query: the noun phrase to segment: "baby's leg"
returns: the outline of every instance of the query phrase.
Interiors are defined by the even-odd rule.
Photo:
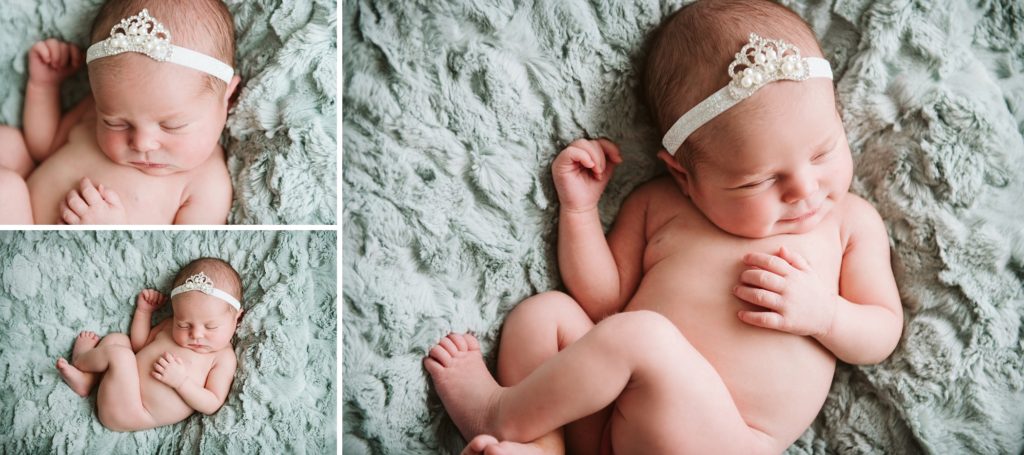
[[[12,170],[0,167],[0,224],[33,224],[32,208],[27,185],[24,179]]]
[[[23,136],[20,130],[7,126],[0,125],[0,168],[5,168],[14,172],[24,179],[28,177],[35,165],[33,160],[28,152]]]
[[[607,318],[575,343],[569,346],[515,386],[502,388],[488,374],[478,350],[474,351],[472,343],[456,343],[457,351],[430,352],[436,363],[428,365],[446,407],[462,417],[460,428],[466,427],[469,433],[490,434],[501,440],[530,441],[563,425],[594,413],[613,403],[615,407],[611,423],[611,438],[616,453],[754,453],[779,452],[783,449],[768,437],[746,425],[723,382],[712,367],[689,343],[672,323],[658,313],[641,311],[618,314]]]
[[[73,347],[72,360],[70,364],[62,357],[57,360],[56,366],[63,379],[72,390],[79,395],[85,397],[90,393],[97,379],[96,373],[87,373],[80,370],[72,365],[82,354],[94,348],[99,341],[99,337],[93,332],[89,331],[82,331],[77,337]]]
[[[589,317],[572,297],[560,292],[547,292],[532,297],[520,303],[508,316],[503,326],[498,358],[498,382],[505,387],[517,384],[549,359],[587,333],[595,326]],[[567,451],[575,453],[597,453],[600,435],[608,416],[605,410],[570,424],[562,429],[549,433],[532,442],[535,448],[549,454],[559,454]]]
[[[97,399],[97,411],[101,424],[114,431],[132,431],[151,428],[155,426],[153,419],[142,403],[139,372],[134,352],[132,351],[129,338],[125,334],[116,333],[107,335],[96,348],[83,353],[75,362],[75,366],[84,372],[105,373],[100,383]]]

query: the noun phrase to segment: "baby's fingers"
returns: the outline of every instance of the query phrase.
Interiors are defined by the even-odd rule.
[[[83,200],[76,189],[71,189],[65,199],[66,206],[71,209],[75,214],[80,216],[88,211],[88,206],[84,200]]]
[[[67,202],[62,200],[60,205],[60,209],[61,219],[64,223],[71,225],[76,225],[82,222],[81,218],[72,210],[68,207]]]
[[[41,61],[47,64],[51,63],[51,52],[49,46],[47,45],[47,41],[40,41],[33,45],[31,49],[32,52],[39,57],[40,61]]]
[[[784,319],[780,314],[770,311],[748,311],[744,310],[738,312],[738,316],[741,321],[751,325],[768,329],[784,331]]]
[[[779,294],[764,289],[741,285],[737,285],[733,290],[734,295],[744,301],[774,311],[782,311],[782,298]]]
[[[740,276],[740,282],[753,287],[760,288],[780,294],[785,291],[786,284],[786,280],[780,276],[769,271],[756,268],[750,268],[742,272]]]
[[[112,206],[117,207],[122,207],[122,203],[120,199],[118,194],[114,191],[108,188],[106,188],[101,184],[98,189],[99,193],[106,202]]]
[[[96,205],[104,201],[104,198],[102,197],[97,189],[87,177],[81,180],[79,191],[83,199],[91,206]]]
[[[615,164],[619,164],[623,161],[620,149],[615,143],[608,139],[604,138],[599,138],[597,141],[602,148],[604,153],[608,160]]]

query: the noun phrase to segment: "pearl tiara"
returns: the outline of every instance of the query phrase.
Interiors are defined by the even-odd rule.
[[[665,135],[662,142],[666,150],[673,156],[689,135],[709,121],[751,95],[768,83],[780,80],[802,81],[811,78],[833,78],[828,60],[814,57],[801,58],[799,49],[791,44],[781,40],[765,39],[751,32],[747,43],[737,54],[727,69],[731,82],[698,104],[678,119]]]
[[[234,74],[233,68],[219,60],[204,54],[172,44],[170,31],[165,26],[150,15],[147,9],[143,9],[139,14],[123,19],[112,27],[109,37],[90,46],[86,54],[86,63],[102,58],[128,52],[142,53],[157,61],[173,63],[203,72],[229,83]]]
[[[198,291],[211,296],[222,300],[237,310],[241,310],[241,305],[239,301],[229,294],[215,287],[213,281],[202,272],[200,272],[191,276],[182,284],[176,287],[172,290],[170,295],[172,298],[180,294],[191,291]]]

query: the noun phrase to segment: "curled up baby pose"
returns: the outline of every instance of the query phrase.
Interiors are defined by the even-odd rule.
[[[94,332],[82,331],[75,340],[70,363],[62,357],[55,365],[63,379],[74,392],[85,397],[98,382],[97,414],[103,426],[115,431],[138,431],[180,422],[197,411],[207,415],[213,414],[223,405],[231,386],[237,363],[231,340],[242,314],[240,302],[242,287],[239,275],[227,262],[213,258],[201,258],[189,263],[178,272],[170,296],[173,315],[151,327],[152,313],[165,304],[168,297],[152,289],[143,290],[138,296],[129,334],[111,333],[100,339]]]
[[[232,200],[232,187],[220,141],[232,96],[241,80],[234,73],[234,32],[232,15],[220,0],[109,0],[103,5],[93,23],[89,48],[84,52],[73,44],[50,39],[36,43],[28,52],[28,82],[26,87],[22,130],[0,125],[0,224],[225,224]],[[61,113],[60,88],[63,81],[76,72],[86,64],[92,93],[68,111]]]
[[[854,365],[882,362],[896,347],[902,331],[902,307],[889,260],[889,240],[881,217],[867,201],[849,192],[853,172],[852,157],[837,107],[831,70],[811,29],[797,14],[768,1],[698,0],[669,17],[656,31],[648,53],[643,82],[649,107],[665,147],[656,156],[667,166],[667,175],[641,185],[625,200],[606,236],[598,212],[598,202],[622,156],[610,140],[576,140],[559,153],[551,168],[560,203],[557,254],[567,293],[547,292],[521,302],[506,319],[500,340],[496,378],[486,369],[475,337],[453,333],[432,348],[424,362],[446,409],[468,442],[466,453],[780,454],[810,426],[827,398],[837,359]]]

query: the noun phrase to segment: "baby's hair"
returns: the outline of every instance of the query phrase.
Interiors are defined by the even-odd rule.
[[[171,32],[173,44],[206,54],[235,67],[235,48],[234,25],[232,15],[223,2],[219,0],[108,0],[102,6],[93,22],[90,35],[90,45],[107,38],[112,27],[124,18],[138,14],[142,9],[146,9]],[[206,85],[210,90],[227,87],[225,82],[211,75],[205,75]]]
[[[802,56],[823,56],[814,33],[806,22],[794,12],[783,6],[767,0],[700,0],[682,8],[667,19],[654,31],[649,47],[643,75],[644,94],[653,120],[661,136],[686,112],[729,82],[727,69],[734,56],[747,41],[751,32],[770,39],[784,39],[799,48]],[[750,108],[749,103],[740,103],[689,136],[675,156],[679,163],[692,173],[701,156],[701,146],[705,139],[712,136],[718,119],[725,118]]]
[[[217,258],[203,257],[192,261],[180,269],[175,278],[172,287],[176,287],[182,284],[190,277],[201,272],[212,280],[216,288],[224,291],[231,295],[240,301],[242,300],[242,282],[240,276],[234,268],[227,262]]]

